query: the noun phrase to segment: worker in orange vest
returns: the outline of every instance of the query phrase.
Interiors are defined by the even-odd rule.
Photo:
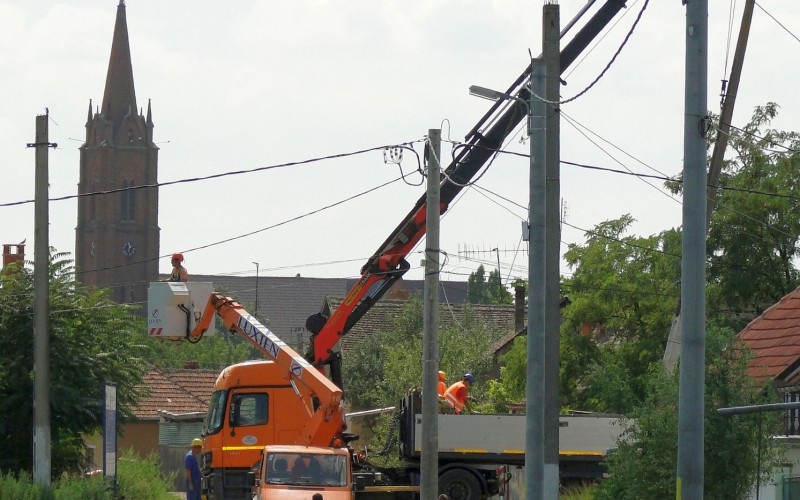
[[[445,391],[447,390],[446,379],[446,374],[442,371],[438,371],[438,394],[440,398],[444,397]]]
[[[469,399],[468,392],[469,387],[474,383],[474,377],[471,373],[467,373],[463,376],[462,380],[451,385],[445,392],[445,399],[449,406],[451,407],[455,414],[461,414],[465,406],[469,413],[473,412],[471,406]]]

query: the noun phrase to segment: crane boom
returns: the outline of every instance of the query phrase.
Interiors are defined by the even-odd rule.
[[[344,415],[341,404],[343,391],[338,387],[320,371],[313,367],[300,355],[287,345],[236,302],[220,293],[213,292],[210,296],[202,315],[190,335],[190,340],[201,338],[204,332],[208,330],[215,317],[219,316],[227,331],[236,332],[250,342],[254,347],[281,366],[285,373],[284,377],[292,386],[296,394],[306,402],[309,414],[296,444],[312,446],[329,446],[333,438],[343,433]]]
[[[312,339],[307,359],[317,366],[329,365],[334,382],[341,387],[339,359],[333,352],[335,345],[411,266],[405,259],[426,232],[426,195],[423,194],[412,209],[361,269],[361,276],[335,312],[329,318],[319,313],[309,316],[306,326],[312,333]],[[459,148],[452,162],[444,171],[444,178],[440,185],[440,214],[444,213],[452,201],[496,152],[508,136],[527,115],[527,110],[519,101],[497,101],[465,137],[465,145]],[[560,52],[560,66],[562,72],[574,62],[577,57],[618,12],[625,6],[625,0],[607,0]],[[529,65],[505,93],[525,99],[529,98],[528,84],[531,66]],[[591,1],[567,26],[561,33],[562,39],[595,0]]]

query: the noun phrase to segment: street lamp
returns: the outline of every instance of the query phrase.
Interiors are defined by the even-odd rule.
[[[492,101],[512,100],[522,104],[525,107],[528,118],[527,129],[529,136],[531,132],[531,121],[530,117],[531,113],[531,106],[529,102],[519,97],[506,93],[475,85],[469,87],[469,94]]]
[[[545,103],[540,99],[535,99],[534,95],[544,95],[545,82],[544,67],[541,60],[531,60],[531,78],[530,101],[505,93],[477,86],[470,87],[470,94],[493,101],[512,100],[523,104],[527,112],[530,148],[529,221],[528,320],[527,331],[526,404],[525,473],[527,498],[540,498],[545,490],[545,461],[546,399],[545,362],[546,260],[545,256],[546,240],[546,212],[547,208],[545,182]],[[538,132],[534,137],[533,130]]]
[[[492,251],[497,253],[497,266],[498,278],[501,285],[502,285],[502,278],[500,269],[500,265],[499,248],[496,247],[491,250]]]
[[[257,262],[252,262],[256,267],[256,284],[255,305],[255,313],[257,316],[258,312],[258,306],[259,278],[259,263]]]

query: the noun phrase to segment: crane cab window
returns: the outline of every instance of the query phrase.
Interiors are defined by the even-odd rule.
[[[241,393],[235,395],[232,402],[231,415],[231,426],[234,427],[260,425],[268,424],[268,395],[264,393]]]
[[[211,400],[204,423],[204,434],[214,434],[220,431],[224,421],[225,407],[227,391],[223,390],[219,390],[212,393]]]

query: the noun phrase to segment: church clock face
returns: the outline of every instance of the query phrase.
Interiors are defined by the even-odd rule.
[[[133,256],[135,254],[136,250],[135,245],[130,240],[123,245],[122,250],[124,256],[129,258]]]

